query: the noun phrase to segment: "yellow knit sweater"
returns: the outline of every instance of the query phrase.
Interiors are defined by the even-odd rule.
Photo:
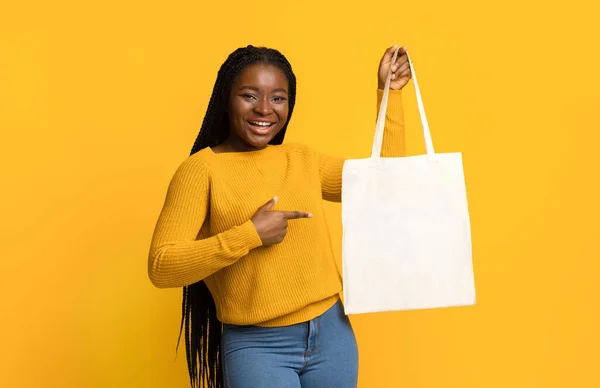
[[[313,319],[335,304],[342,289],[342,280],[336,265],[323,208],[323,200],[340,202],[341,196],[343,159],[323,155],[301,145],[284,144],[250,152],[216,153],[207,147],[186,159],[176,171],[169,186],[165,202],[157,222],[150,248],[148,264],[149,277],[156,287],[180,287],[204,280],[215,301],[218,319],[224,323],[266,326],[285,326]],[[305,211],[312,213],[312,218],[289,221],[287,235],[281,243],[264,247],[251,220],[257,209],[275,196],[279,198],[275,210]],[[401,91],[390,90],[382,152],[383,156],[404,156],[404,122]],[[378,111],[384,91],[377,89],[377,105]]]

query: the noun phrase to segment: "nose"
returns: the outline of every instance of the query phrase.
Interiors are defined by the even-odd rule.
[[[263,115],[267,115],[272,112],[272,108],[268,98],[263,98],[259,100],[258,100],[254,108],[254,111],[259,114]]]

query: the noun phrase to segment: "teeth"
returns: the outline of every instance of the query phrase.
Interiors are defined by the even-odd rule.
[[[269,122],[258,122],[250,121],[251,124],[259,126],[268,127],[273,124]]]

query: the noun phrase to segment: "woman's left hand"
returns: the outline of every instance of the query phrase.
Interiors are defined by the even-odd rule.
[[[400,47],[398,50],[398,55],[394,64],[391,63],[394,53],[398,47],[398,45],[394,45],[386,50],[380,62],[378,73],[378,88],[382,90],[384,89],[390,65],[392,68],[392,76],[391,78],[390,89],[395,90],[401,90],[408,82],[412,76],[407,55],[407,51],[406,47]]]

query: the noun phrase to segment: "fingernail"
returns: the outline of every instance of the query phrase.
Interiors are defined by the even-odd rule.
[[[276,203],[278,201],[278,197],[276,196],[274,196],[273,199]]]
[[[312,213],[308,213],[308,218],[312,218]]]

